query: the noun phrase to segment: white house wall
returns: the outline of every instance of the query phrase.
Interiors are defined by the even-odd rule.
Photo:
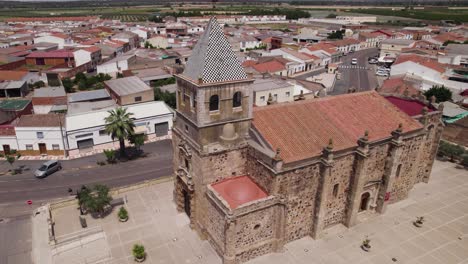
[[[76,66],[80,66],[89,62],[91,62],[91,53],[87,51],[83,50],[79,50],[74,52],[74,57]]]
[[[11,151],[12,150],[18,150],[18,146],[16,136],[1,136],[0,139],[0,151],[4,151],[3,146],[4,145],[9,145]]]
[[[58,127],[15,127],[18,144],[18,150],[27,150],[25,145],[32,145],[34,150],[39,150],[38,143],[45,143],[48,150],[53,150],[53,144],[59,145],[60,150],[64,150],[63,140],[60,128]],[[37,137],[37,132],[43,132],[43,139]]]
[[[93,139],[94,146],[100,145],[113,142],[113,141],[110,135],[100,135],[98,132],[105,129],[105,124],[103,121],[102,125],[89,128],[76,130],[72,131],[67,131],[67,138],[69,150],[74,150],[79,148],[77,142],[88,139]],[[172,123],[173,118],[172,114],[167,114],[169,115],[161,116],[151,117],[133,120],[137,126],[136,130],[138,130],[139,125],[145,127],[146,132],[144,133],[147,135],[155,134],[155,124],[163,123],[168,122],[169,130],[172,128],[173,122]],[[82,136],[86,134],[88,136]]]

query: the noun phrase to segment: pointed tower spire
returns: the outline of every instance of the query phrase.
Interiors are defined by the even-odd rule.
[[[205,84],[210,83],[234,81],[247,79],[248,77],[226,37],[221,26],[218,23],[215,17],[212,17],[209,22],[205,31],[193,49],[192,54],[187,63],[186,69],[182,75],[196,82],[200,82],[200,80]]]

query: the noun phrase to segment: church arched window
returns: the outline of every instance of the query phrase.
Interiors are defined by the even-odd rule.
[[[215,111],[219,110],[219,96],[217,95],[213,95],[210,97],[209,106],[209,111]]]
[[[235,94],[234,92],[233,101],[233,107],[240,107],[242,104],[242,93],[240,92],[236,92]]]

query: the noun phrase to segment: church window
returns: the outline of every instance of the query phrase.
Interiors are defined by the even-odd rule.
[[[209,111],[215,111],[219,110],[219,96],[217,95],[213,95],[210,97],[209,106]]]
[[[333,188],[333,197],[337,197],[339,188],[339,184],[335,184]]]
[[[240,107],[242,103],[242,93],[240,92],[236,92],[235,94],[234,92],[233,101],[233,107]]]
[[[399,177],[400,176],[401,168],[402,164],[399,164],[396,171],[396,177]]]

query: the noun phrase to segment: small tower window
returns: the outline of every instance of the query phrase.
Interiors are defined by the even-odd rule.
[[[233,107],[240,107],[242,104],[242,93],[240,92],[236,92],[235,94],[234,92],[233,101]]]
[[[217,95],[213,95],[210,97],[209,106],[209,111],[215,111],[219,110],[219,96]]]
[[[396,173],[396,177],[399,177],[400,176],[402,164],[399,164],[397,167]]]
[[[337,197],[339,188],[339,184],[335,184],[333,188],[333,197]]]

